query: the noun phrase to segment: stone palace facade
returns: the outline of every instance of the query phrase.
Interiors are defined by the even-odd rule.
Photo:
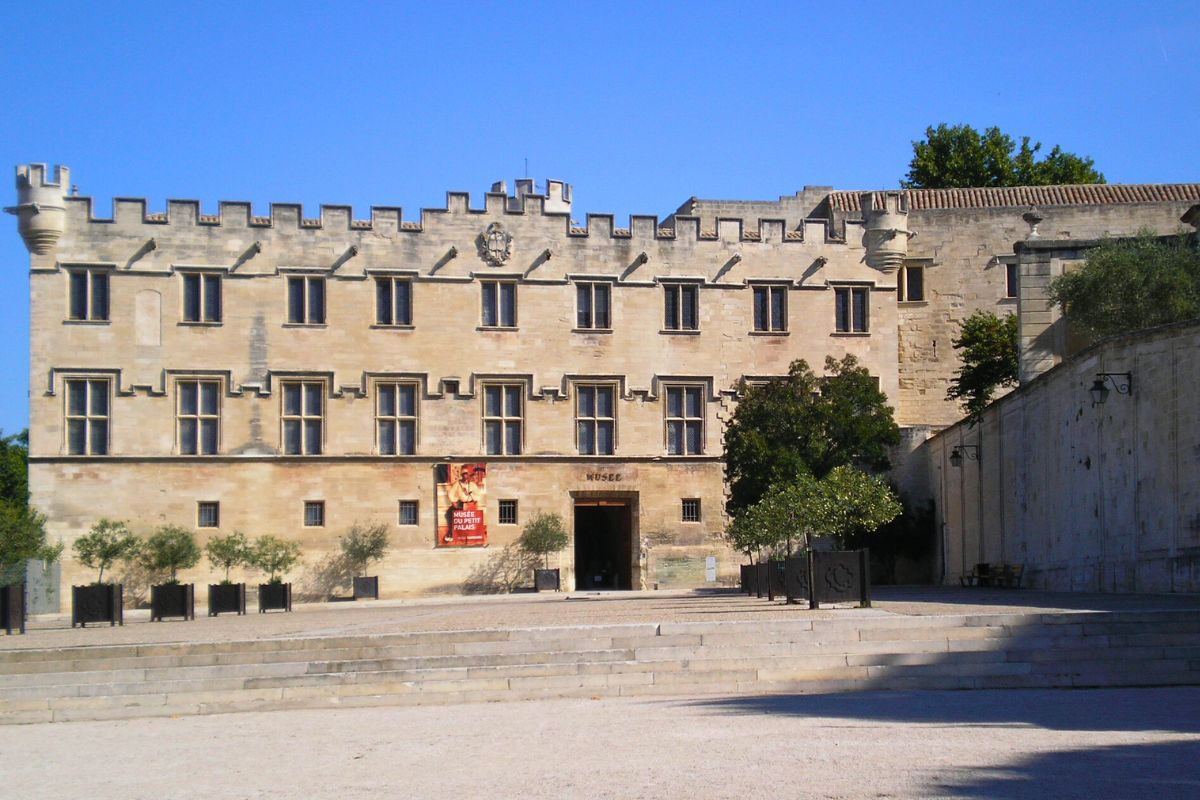
[[[1017,312],[1024,286],[1013,244],[1038,236],[1062,240],[1180,229],[1180,215],[1200,199],[1200,184],[849,192],[810,187],[772,202],[689,200],[667,218],[589,214],[582,225],[571,218],[571,187],[561,182],[498,184],[477,203],[461,192],[410,220],[397,207],[375,207],[361,220],[346,206],[324,206],[311,218],[297,205],[275,204],[261,217],[244,202],[225,202],[210,216],[194,201],[167,201],[165,213],[150,212],[145,200],[117,198],[108,214],[72,190],[67,168],[18,167],[18,226],[31,255],[30,480],[33,503],[48,516],[51,537],[69,542],[102,517],[123,519],[142,534],[165,522],[191,527],[201,537],[238,530],[295,539],[306,560],[291,576],[300,586],[354,521],[386,523],[394,546],[378,570],[384,595],[459,590],[467,583],[486,581],[531,515],[555,511],[567,522],[572,541],[556,560],[567,588],[641,588],[701,585],[736,573],[740,557],[724,547],[722,424],[736,405],[736,383],[781,374],[799,357],[819,371],[826,356],[854,355],[879,379],[912,443],[962,416],[944,395],[959,364],[951,343],[960,321],[976,309]],[[91,580],[67,551],[59,586]],[[933,494],[904,471],[901,452],[897,478],[911,494]],[[183,577],[204,583],[210,576],[204,563]]]

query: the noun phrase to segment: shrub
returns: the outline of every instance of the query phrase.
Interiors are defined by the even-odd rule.
[[[195,535],[189,530],[175,525],[162,525],[146,541],[142,549],[141,558],[147,570],[154,574],[168,574],[168,583],[177,583],[177,570],[193,568],[201,559],[201,551],[195,540]]]
[[[102,584],[105,570],[118,561],[125,561],[136,558],[141,549],[141,540],[129,531],[125,522],[106,519],[100,519],[87,534],[79,537],[72,545],[77,558],[83,565],[100,570],[96,583]]]
[[[231,583],[229,576],[232,567],[247,565],[250,555],[250,545],[245,535],[241,532],[236,530],[228,535],[212,537],[206,544],[204,549],[212,567],[216,569],[224,569],[224,577],[221,583],[226,584]]]
[[[548,566],[548,554],[562,550],[568,542],[568,535],[561,517],[554,513],[539,513],[525,525],[518,543],[520,548],[531,555],[543,557],[544,566]]]
[[[342,554],[354,575],[359,576],[363,575],[371,563],[382,560],[388,549],[390,544],[386,525],[378,524],[365,525],[355,522],[346,534],[339,539]]]
[[[251,549],[248,563],[266,573],[270,584],[282,584],[282,576],[300,561],[300,547],[298,543],[283,540],[271,535],[263,535],[256,539]]]

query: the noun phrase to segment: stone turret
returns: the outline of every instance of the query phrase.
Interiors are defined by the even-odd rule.
[[[908,231],[908,202],[905,194],[899,191],[865,192],[860,195],[864,231],[863,244],[866,251],[866,264],[885,273],[893,273],[902,265],[907,253],[908,240],[917,234]]]
[[[18,165],[16,172],[16,181],[18,205],[4,209],[17,216],[19,231],[29,251],[39,255],[48,253],[53,249],[65,229],[65,209],[64,198],[69,191],[69,168],[61,165],[56,167],[53,181],[47,178],[48,166],[44,164]]]

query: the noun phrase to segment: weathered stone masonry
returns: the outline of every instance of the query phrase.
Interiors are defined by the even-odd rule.
[[[309,568],[336,546],[336,537],[355,520],[386,522],[397,545],[380,569],[385,593],[456,589],[487,565],[533,512],[558,511],[571,526],[578,502],[611,502],[629,509],[632,544],[625,550],[632,587],[703,582],[705,557],[717,556],[722,575],[736,571],[737,558],[723,548],[721,433],[740,379],[782,374],[796,357],[819,367],[826,355],[855,354],[879,380],[903,424],[940,426],[958,418],[943,396],[956,364],[950,341],[959,320],[976,308],[1006,308],[1004,262],[1030,230],[1020,217],[1030,203],[1005,197],[967,207],[940,208],[937,192],[827,193],[814,203],[755,203],[756,218],[738,219],[707,213],[711,201],[693,200],[665,220],[635,215],[624,229],[609,215],[588,215],[585,226],[571,224],[569,187],[553,181],[544,197],[522,181],[515,196],[493,191],[475,208],[466,194],[448,193],[446,208],[421,211],[419,222],[405,221],[399,208],[373,207],[369,220],[356,220],[347,206],[324,206],[312,220],[296,205],[274,205],[260,217],[245,203],[221,203],[218,215],[203,215],[194,201],[168,201],[165,213],[151,214],[142,200],[116,199],[109,219],[99,218],[89,198],[70,195],[68,173],[34,165],[18,169],[18,223],[31,251],[31,492],[50,519],[51,535],[69,541],[103,516],[122,518],[144,531],[164,521],[195,526],[198,502],[220,504],[219,532],[272,533],[301,541]],[[434,466],[446,462],[488,462],[487,549],[435,549]],[[1165,196],[1165,189],[1200,200],[1200,186],[1158,187],[1138,203],[1103,196],[1043,209],[1048,221],[1088,236],[1173,225],[1188,202]],[[379,386],[415,385],[415,453],[387,456],[379,441]],[[181,387],[198,380],[218,384],[215,455],[185,455]],[[612,387],[615,445],[612,455],[579,455],[580,387]],[[285,456],[284,384],[316,386],[322,401],[313,422],[318,453]],[[486,455],[486,386],[519,388],[519,454]],[[680,456],[668,451],[668,392],[699,388],[699,439]],[[380,281],[408,286],[412,317],[403,324],[381,324],[376,305]],[[609,327],[580,327],[578,293],[588,283],[609,287]],[[323,319],[289,322],[292,286],[323,285]],[[107,407],[86,420],[67,405],[66,381],[107,395]],[[514,320],[489,320],[484,309],[493,283],[512,287]],[[197,285],[220,295],[215,319],[186,320]],[[907,269],[925,274],[923,299],[896,302]],[[97,454],[72,453],[71,424],[103,440]],[[755,301],[787,299],[782,318],[769,310],[756,331]],[[304,503],[324,501],[324,526],[304,526]],[[517,524],[499,524],[499,501],[517,500]],[[577,582],[571,546],[558,558],[569,587]],[[417,503],[417,525],[399,523],[400,502]],[[681,518],[681,502],[699,499],[700,521]],[[67,560],[62,586],[88,577]]]

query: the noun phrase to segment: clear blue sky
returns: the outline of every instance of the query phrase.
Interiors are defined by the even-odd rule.
[[[158,212],[169,198],[201,199],[206,214],[221,200],[251,200],[262,214],[270,202],[302,202],[313,217],[320,203],[352,204],[361,219],[372,205],[400,205],[414,221],[422,207],[441,207],[447,190],[467,190],[477,197],[494,181],[529,174],[572,182],[578,212],[667,214],[689,197],[770,199],[813,184],[859,189],[896,186],[926,125],[944,122],[991,126],[1091,157],[1111,182],[1200,182],[1200,6],[1196,3],[785,3],[688,4],[243,2],[10,3],[0,53],[6,99],[0,119],[0,167],[38,161],[68,164],[74,181],[107,217],[113,196],[146,197]],[[9,301],[0,320],[4,380],[0,382],[0,428],[11,433],[28,425],[28,259],[12,217],[5,215],[0,282]],[[10,176],[2,204],[15,202]]]

